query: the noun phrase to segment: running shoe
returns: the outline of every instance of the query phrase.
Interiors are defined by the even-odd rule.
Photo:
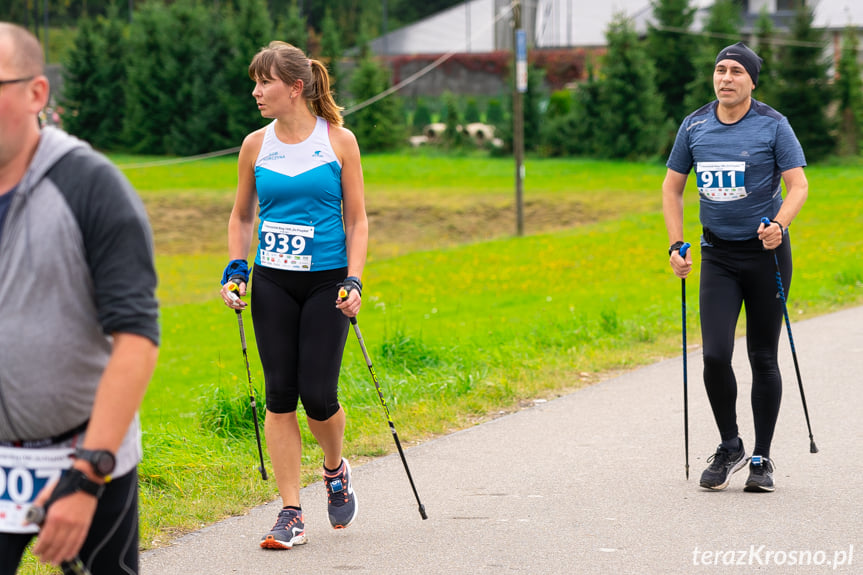
[[[751,492],[772,492],[776,489],[773,479],[774,466],[772,462],[769,458],[758,455],[753,455],[749,464],[749,476],[744,487],[744,491]]]
[[[331,525],[336,529],[342,529],[348,527],[354,520],[357,514],[357,502],[351,480],[351,469],[347,460],[343,458],[340,467],[334,472],[329,472],[324,468],[324,477],[328,498],[328,514]]]
[[[263,538],[259,547],[266,549],[290,549],[295,545],[305,544],[307,540],[305,531],[302,511],[283,508],[279,513],[277,520],[273,528]]]
[[[729,484],[731,475],[741,469],[746,463],[746,457],[742,441],[741,440],[739,450],[733,452],[728,450],[720,444],[714,454],[708,458],[707,462],[711,464],[708,467],[702,474],[700,481],[700,486],[712,490],[724,490]]]

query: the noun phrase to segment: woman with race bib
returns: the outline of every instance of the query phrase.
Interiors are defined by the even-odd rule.
[[[778,343],[783,317],[783,302],[777,296],[774,251],[778,259],[785,293],[789,291],[792,269],[788,227],[799,212],[808,195],[804,153],[787,119],[774,109],[752,98],[763,60],[741,42],[719,51],[712,78],[717,99],[687,116],[681,124],[667,164],[668,169],[663,186],[663,207],[670,245],[670,264],[677,277],[685,278],[693,268],[690,250],[682,257],[679,251],[683,244],[683,193],[689,172],[694,169],[700,198],[700,220],[702,224],[700,298],[705,387],[722,440],[700,479],[700,486],[712,490],[726,489],[733,474],[749,462],[749,476],[743,489],[752,492],[769,492],[775,490],[770,448],[781,401],[782,383],[778,365]],[[745,303],[747,348],[752,372],[751,398],[755,437],[753,456],[748,461],[738,432],[736,408],[737,384],[731,363],[737,320]],[[788,188],[783,202],[781,182]],[[767,227],[761,221],[763,217],[772,221]]]
[[[357,504],[351,481],[350,464],[341,456],[346,417],[338,401],[337,386],[349,322],[360,310],[362,285],[361,278],[366,258],[368,231],[360,153],[355,136],[342,126],[341,110],[332,97],[326,66],[289,44],[277,41],[258,51],[248,70],[255,85],[252,93],[263,116],[274,121],[244,138],[238,161],[238,189],[228,228],[229,263],[223,273],[221,295],[226,305],[236,311],[246,309],[247,302],[236,297],[251,293],[251,313],[266,385],[265,436],[283,506],[272,529],[265,534],[259,546],[269,549],[288,549],[307,542],[299,496],[302,447],[297,408],[301,400],[309,427],[324,453],[323,474],[327,489],[329,520],[335,529],[348,527],[357,515]],[[246,262],[258,209],[259,221],[252,290],[248,289],[250,271]],[[348,288],[348,297],[342,301],[337,297],[340,284]]]

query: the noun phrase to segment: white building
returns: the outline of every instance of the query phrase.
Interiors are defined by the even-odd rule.
[[[488,52],[510,49],[512,42],[510,0],[468,0],[449,9],[381,37],[372,42],[372,50],[382,55],[438,54],[450,52]],[[632,18],[639,32],[645,32],[652,17],[651,0],[522,0],[522,26],[527,32],[529,46],[537,48],[598,47],[604,46],[607,27],[617,13],[622,13]],[[863,29],[863,0],[811,0],[815,9],[815,27],[823,29],[837,38],[848,24]],[[780,18],[792,15],[794,0],[740,0],[744,13],[744,33],[750,31],[762,8]],[[693,30],[700,30],[702,21],[713,0],[693,0],[692,5],[698,8]]]

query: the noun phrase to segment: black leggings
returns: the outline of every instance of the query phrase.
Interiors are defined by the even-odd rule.
[[[318,421],[326,421],[339,410],[338,391],[338,380],[348,329],[349,320],[335,305],[338,295],[338,284],[346,278],[346,268],[313,272],[286,271],[255,265],[251,291],[251,309],[257,343],[265,377],[266,393],[266,408],[273,413],[294,413],[300,400],[308,417]]]
[[[713,237],[712,246],[703,246],[700,289],[701,324],[703,344],[705,386],[722,441],[739,436],[736,411],[737,383],[731,364],[736,327],[741,308],[745,304],[747,350],[752,373],[751,401],[755,428],[755,445],[752,453],[768,457],[781,402],[782,382],[778,364],[778,344],[783,318],[783,310],[776,283],[776,269],[773,252],[762,250],[760,241],[725,242]],[[784,290],[787,298],[792,274],[792,261],[788,235],[775,253],[778,257]]]
[[[130,473],[109,482],[98,504],[91,526],[84,544],[79,553],[79,557],[93,575],[133,575],[138,573],[138,483],[137,470],[133,469]],[[25,549],[33,537],[33,534],[0,534],[0,575],[14,575]]]

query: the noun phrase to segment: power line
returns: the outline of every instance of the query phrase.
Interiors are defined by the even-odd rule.
[[[651,28],[660,31],[689,35],[707,38],[713,38],[731,40],[739,40],[742,34],[731,34],[703,31],[695,31],[684,28],[660,25],[651,25]],[[768,43],[778,45],[806,47],[823,48],[827,46],[830,41],[820,42],[814,42],[800,41],[774,36],[767,38]],[[754,32],[752,36],[759,39],[758,33]]]

